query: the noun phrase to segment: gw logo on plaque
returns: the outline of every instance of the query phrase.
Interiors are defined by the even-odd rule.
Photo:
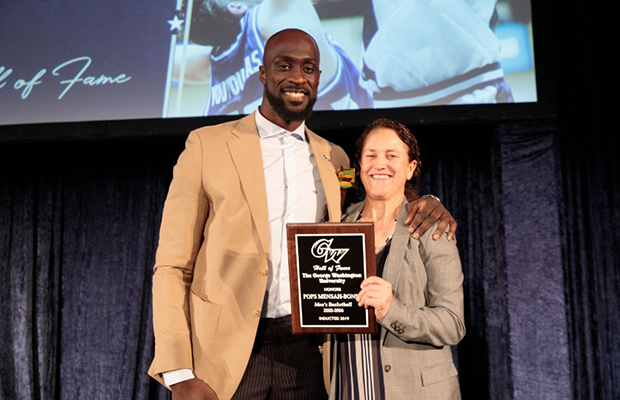
[[[329,240],[324,238],[316,241],[312,247],[311,253],[315,258],[319,258],[324,257],[324,262],[327,263],[333,261],[339,265],[341,259],[345,256],[349,249],[331,249],[331,246],[334,240],[334,239]]]
[[[342,332],[356,333],[365,332],[373,332],[377,329],[373,309],[365,309],[357,305],[356,297],[365,278],[375,274],[374,245],[374,232],[372,223],[328,223],[324,224],[287,224],[293,327],[293,333]]]

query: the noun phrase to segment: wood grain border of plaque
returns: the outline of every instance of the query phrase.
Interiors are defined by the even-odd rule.
[[[372,307],[367,309],[358,306],[355,298],[360,289],[361,282],[366,278],[376,274],[374,246],[374,224],[370,221],[356,223],[303,223],[287,224],[287,239],[291,296],[292,328],[294,334],[313,333],[378,333],[378,327]]]

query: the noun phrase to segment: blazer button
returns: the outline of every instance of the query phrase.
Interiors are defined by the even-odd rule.
[[[261,314],[259,310],[253,310],[252,312],[252,316],[256,318],[259,318]]]
[[[268,276],[269,271],[268,268],[265,268],[261,270],[260,273],[263,276]]]
[[[384,366],[384,370],[386,373],[390,371],[391,369],[391,365],[387,364]]]

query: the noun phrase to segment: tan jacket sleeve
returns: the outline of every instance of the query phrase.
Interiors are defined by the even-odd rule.
[[[164,207],[153,279],[153,319],[155,339],[155,356],[149,373],[159,379],[162,372],[184,368],[193,369],[193,364],[189,310],[189,293],[194,265],[202,239],[204,225],[209,209],[207,196],[202,181],[202,145],[199,135],[192,131],[186,142],[186,147],[180,156],[173,172],[173,177]]]

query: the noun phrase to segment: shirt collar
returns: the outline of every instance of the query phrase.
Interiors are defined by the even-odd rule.
[[[275,124],[264,117],[258,109],[255,113],[255,120],[258,130],[259,136],[262,140],[279,134],[287,133],[291,133],[294,137],[299,136],[297,137],[303,141],[306,141],[305,126],[305,121],[297,128],[291,132]]]

